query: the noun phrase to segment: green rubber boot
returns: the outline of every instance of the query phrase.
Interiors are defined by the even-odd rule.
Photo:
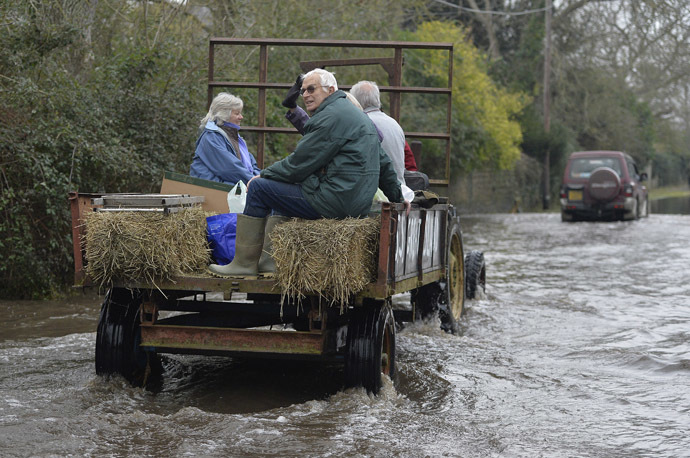
[[[237,221],[235,251],[235,257],[231,263],[223,266],[215,264],[211,264],[208,269],[213,275],[224,277],[251,277],[256,278],[258,271],[258,262],[262,251],[266,218],[253,217],[242,214],[237,214]]]
[[[273,216],[269,216],[266,225],[265,229],[262,254],[259,260],[258,269],[259,273],[265,276],[272,276],[275,272],[276,266],[273,257],[273,251],[272,242],[270,236],[273,230],[276,226],[285,222],[291,219],[290,217],[280,216],[275,215]]]

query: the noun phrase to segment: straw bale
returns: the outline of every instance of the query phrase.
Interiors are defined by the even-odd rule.
[[[308,220],[294,219],[275,227],[271,235],[273,254],[276,264],[276,281],[281,290],[283,298],[289,297],[299,300],[309,294],[315,294],[343,307],[351,296],[361,290],[375,278],[380,217],[359,219],[349,218],[342,220],[328,219]]]
[[[126,282],[150,283],[156,286],[156,282],[171,281],[174,276],[203,270],[210,262],[210,252],[207,241],[206,213],[197,205],[178,212],[169,214],[150,212],[92,212],[85,216],[86,232],[84,239],[86,255],[86,272],[93,281],[103,287],[110,285],[114,279]]]

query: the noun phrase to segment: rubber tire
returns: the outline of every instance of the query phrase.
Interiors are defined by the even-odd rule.
[[[485,293],[486,277],[486,272],[484,256],[481,251],[473,250],[468,253],[465,258],[465,299],[474,299],[479,288]]]
[[[345,386],[349,388],[354,387],[364,387],[368,393],[378,394],[382,386],[382,375],[386,373],[395,383],[395,363],[396,359],[395,336],[395,322],[393,313],[389,304],[383,305],[361,306],[354,309],[351,313],[348,326],[345,354]]]
[[[464,313],[465,289],[465,272],[462,240],[459,222],[453,217],[449,222],[448,240],[446,258],[448,263],[446,267],[449,274],[449,278],[425,285],[412,291],[411,300],[415,305],[416,319],[427,319],[437,314],[441,322],[441,329],[457,335],[460,331],[458,322]]]
[[[140,328],[140,306],[143,300],[143,294],[137,290],[132,291],[120,288],[112,288],[108,292],[102,305],[97,330],[95,354],[95,368],[98,375],[118,374],[124,377],[132,386],[145,388],[154,391],[160,388],[162,381],[162,366],[158,355],[154,352],[147,352],[140,348],[141,337]]]

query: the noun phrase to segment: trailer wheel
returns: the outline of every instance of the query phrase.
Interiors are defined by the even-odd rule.
[[[484,256],[481,251],[473,250],[468,253],[465,258],[465,266],[466,290],[465,294],[467,299],[474,299],[479,288],[485,292],[486,274]]]
[[[393,313],[389,305],[364,306],[355,308],[349,321],[345,354],[345,387],[364,387],[369,393],[378,394],[382,385],[382,375],[384,374],[393,379],[395,375],[395,323]]]
[[[438,313],[441,323],[441,328],[445,331],[455,334],[459,333],[458,321],[464,312],[465,288],[465,271],[462,241],[459,222],[451,220],[448,234],[447,263],[447,278],[423,286],[412,291],[411,299],[415,306],[416,318],[426,319]]]
[[[143,298],[142,293],[137,290],[132,291],[120,288],[112,288],[108,292],[102,305],[97,331],[95,354],[96,374],[101,375],[120,374],[134,386],[154,390],[160,387],[162,380],[162,366],[156,352],[146,352],[138,346],[141,341],[140,324],[140,308]]]

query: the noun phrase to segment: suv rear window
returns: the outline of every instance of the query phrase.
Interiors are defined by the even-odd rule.
[[[622,170],[619,158],[580,158],[572,160],[570,168],[570,178],[588,178],[594,170],[600,167],[608,167],[612,169],[620,176],[622,175]]]

